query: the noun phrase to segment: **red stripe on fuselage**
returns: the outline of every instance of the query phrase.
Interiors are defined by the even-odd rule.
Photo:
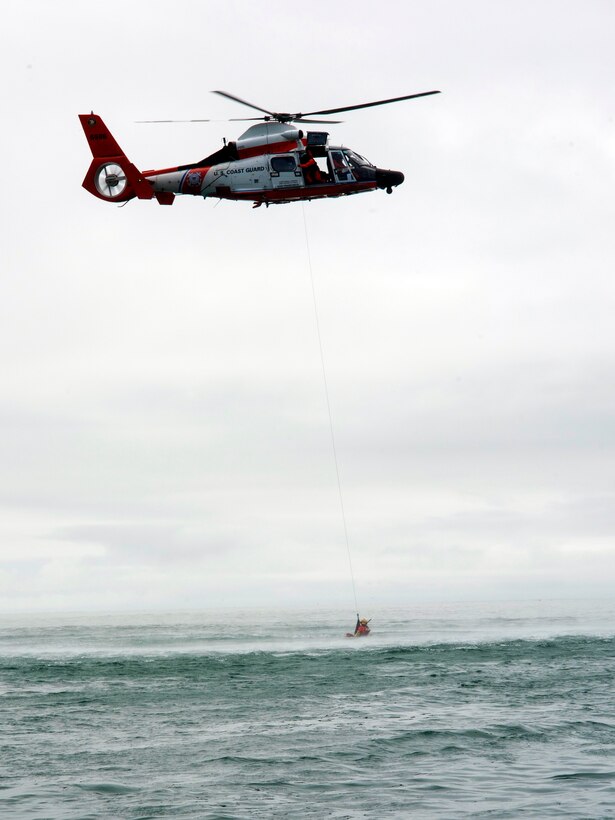
[[[185,194],[200,195],[206,175],[210,169],[209,167],[204,167],[200,168],[193,168],[185,171],[181,184],[181,193]]]
[[[288,202],[320,198],[334,197],[359,193],[377,189],[376,181],[365,181],[367,182],[344,183],[340,184],[330,183],[301,187],[276,189],[263,191],[245,191],[239,192],[229,191],[222,194],[216,191],[211,195],[224,199],[261,202]]]

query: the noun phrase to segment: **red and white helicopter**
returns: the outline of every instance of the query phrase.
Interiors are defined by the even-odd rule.
[[[335,120],[308,119],[313,115],[327,115],[381,105],[441,93],[432,91],[361,104],[303,113],[272,112],[222,91],[216,93],[261,112],[265,116],[250,118],[259,121],[233,142],[224,143],[222,148],[198,162],[175,167],[141,172],[128,159],[101,118],[95,113],[78,115],[94,157],[83,182],[83,187],[95,196],[106,201],[121,203],[136,197],[140,199],[156,199],[160,204],[170,205],[179,194],[222,199],[252,201],[254,206],[347,195],[382,189],[389,193],[404,181],[404,174],[398,171],[380,169],[349,148],[329,145],[328,132],[299,130],[292,124],[338,124]]]

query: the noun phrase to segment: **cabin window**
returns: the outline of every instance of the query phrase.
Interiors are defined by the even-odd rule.
[[[277,172],[293,172],[296,168],[296,162],[294,156],[280,156],[271,158],[271,170]]]

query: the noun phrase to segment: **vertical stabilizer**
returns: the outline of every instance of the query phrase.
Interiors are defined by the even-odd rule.
[[[152,187],[136,167],[130,162],[101,118],[93,113],[78,116],[92,153],[93,158],[83,183],[83,187],[95,196],[107,201],[121,202],[136,197],[143,199],[151,199],[155,195]]]

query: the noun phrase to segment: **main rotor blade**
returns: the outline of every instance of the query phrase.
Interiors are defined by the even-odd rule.
[[[288,122],[289,125],[291,122],[308,123],[331,124],[338,124],[343,121],[298,118],[300,119],[292,118]],[[271,118],[261,117],[254,117],[252,118],[232,118],[227,121],[234,122],[244,122],[248,121],[271,122]]]
[[[148,123],[185,123],[206,122],[210,122],[213,120],[205,119],[194,119],[184,120],[167,119],[163,120],[156,120],[134,121],[139,124]]]
[[[309,119],[301,117],[297,119],[293,119],[292,122],[303,123],[308,123],[313,124],[311,123],[326,124],[339,124],[344,121],[329,120],[317,119]]]
[[[419,93],[383,100],[349,106],[309,112],[302,113],[297,115],[299,117],[308,116],[314,114],[331,114],[382,105],[415,98],[441,93],[437,90]]]
[[[212,91],[212,92],[244,105],[272,116],[275,116],[274,112],[272,112],[259,106],[250,103],[238,97],[223,91],[217,90]]]

